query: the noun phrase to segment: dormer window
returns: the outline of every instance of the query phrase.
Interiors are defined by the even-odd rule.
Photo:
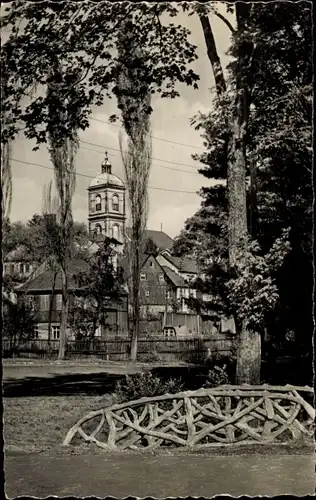
[[[116,195],[113,195],[112,200],[112,207],[113,211],[119,211],[119,199],[118,195],[114,194]]]
[[[99,195],[97,195],[95,199],[95,203],[96,203],[95,207],[96,211],[101,211],[101,196]]]

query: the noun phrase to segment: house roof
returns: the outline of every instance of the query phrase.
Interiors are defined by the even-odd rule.
[[[128,257],[124,257],[119,261],[118,265],[122,268],[123,272],[123,276],[125,281],[130,277],[130,267]],[[140,269],[141,269],[149,257],[149,255],[143,254],[141,252],[140,257],[140,264],[141,262]]]
[[[171,256],[168,252],[163,252],[163,257],[176,267],[177,267],[180,272],[196,274],[198,273],[198,267],[196,261],[190,258],[187,258]]]
[[[162,266],[165,273],[171,282],[177,287],[187,288],[189,286],[188,285],[182,277],[183,276],[181,276],[169,268],[165,266]]]
[[[168,249],[170,249],[173,245],[173,239],[170,237],[165,233],[161,231],[150,230],[146,229],[145,232],[144,236],[144,240],[151,239],[155,244],[161,252],[162,251]],[[131,238],[132,234],[132,229],[130,228],[126,228],[126,233],[129,238]]]
[[[19,289],[21,290],[25,289],[29,292],[39,292],[52,289],[53,277],[53,272],[51,269],[47,269],[42,272],[26,283]],[[74,259],[70,262],[69,269],[69,289],[73,289],[78,288],[74,280],[73,275],[85,270],[88,266],[88,264],[85,260],[79,259]],[[56,278],[55,287],[56,291],[62,289],[62,283],[61,274],[59,271]]]
[[[30,261],[29,254],[29,250],[26,245],[21,244],[16,247],[9,252],[4,259],[5,262],[13,262]]]

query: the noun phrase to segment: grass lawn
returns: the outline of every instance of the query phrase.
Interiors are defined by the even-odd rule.
[[[150,369],[153,365],[139,363],[135,366],[128,363],[113,362],[95,363],[71,363],[67,362],[57,363],[37,362],[15,363],[5,362],[3,376],[4,433],[5,451],[14,454],[34,453],[49,454],[104,454],[105,451],[93,445],[84,443],[79,447],[61,447],[62,443],[68,431],[79,419],[89,412],[113,404],[113,397],[114,383],[117,377]],[[262,455],[289,454],[307,454],[314,453],[314,445],[307,446],[302,444],[302,446],[277,445],[269,446],[255,445],[217,448],[199,452],[214,455],[238,455],[258,454]],[[185,450],[174,449],[154,451],[155,454],[164,454],[193,453]],[[5,393],[11,385],[11,392]],[[177,362],[174,366],[182,367]],[[106,384],[112,380],[111,384]]]
[[[61,445],[70,427],[75,424],[77,420],[90,411],[106,406],[111,404],[111,396],[81,396],[34,397],[4,398],[4,432],[5,450],[12,452],[24,452],[28,453],[37,452],[46,452],[62,450]]]

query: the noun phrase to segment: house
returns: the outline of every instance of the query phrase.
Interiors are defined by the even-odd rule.
[[[4,264],[3,266],[4,274],[13,278],[22,279],[29,277],[36,267],[35,263],[30,261],[29,254],[29,249],[24,245],[18,245],[15,249],[11,250],[4,258]]]
[[[140,300],[142,316],[155,315],[162,313],[175,311],[184,312],[189,312],[185,299],[191,297],[196,297],[196,291],[191,288],[189,283],[178,273],[166,266],[162,266],[159,261],[159,254],[156,258],[154,255],[144,255],[141,257],[140,284]],[[119,264],[122,268],[124,272],[125,281],[129,283],[130,273],[129,264],[126,256]]]
[[[183,277],[186,281],[191,282],[198,277],[199,271],[197,263],[194,259],[186,257],[175,257],[167,250],[160,253],[157,257],[158,262],[163,266],[169,268],[175,272]]]
[[[41,339],[48,339],[48,328],[50,304],[52,299],[51,330],[51,340],[58,340],[60,336],[60,325],[62,302],[62,281],[60,272],[57,273],[53,292],[54,273],[52,269],[42,268],[42,272],[38,272],[35,276],[22,285],[16,288],[17,294],[26,293],[30,298],[38,311],[38,324],[35,330],[35,337]],[[110,325],[107,331],[97,331],[96,336],[102,337],[109,334],[114,335],[128,336],[128,301],[127,294],[122,291],[122,300],[109,306],[107,314],[107,322]],[[78,259],[74,259],[70,262],[68,279],[69,285],[69,292],[78,292],[80,295],[80,290],[74,279],[74,275],[87,269],[88,263],[84,260]],[[70,293],[70,307],[73,303],[74,295]],[[68,330],[69,338],[73,338],[70,330]]]

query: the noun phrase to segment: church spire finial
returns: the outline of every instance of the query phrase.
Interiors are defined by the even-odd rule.
[[[105,155],[104,159],[101,164],[101,169],[102,173],[111,173],[111,163],[109,162],[108,155],[107,151],[105,151]]]

